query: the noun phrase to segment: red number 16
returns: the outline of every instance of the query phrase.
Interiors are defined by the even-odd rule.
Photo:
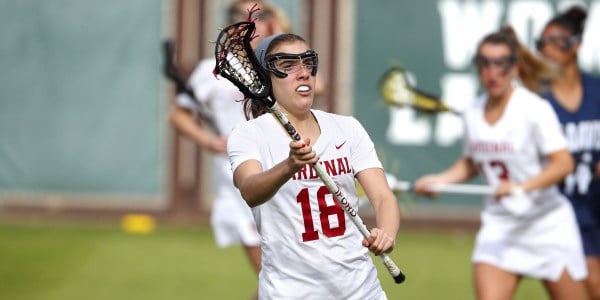
[[[328,205],[326,202],[326,196],[332,194],[326,186],[321,186],[317,191],[317,197],[320,215],[319,215],[323,233],[328,237],[333,237],[343,235],[345,232],[345,217],[344,212],[340,205],[334,200],[334,205]],[[304,222],[304,233],[302,233],[302,240],[305,242],[319,239],[318,231],[315,228],[311,212],[309,189],[304,187],[297,195],[297,202],[300,203]],[[332,227],[329,220],[329,216],[336,215],[338,223],[337,227]]]

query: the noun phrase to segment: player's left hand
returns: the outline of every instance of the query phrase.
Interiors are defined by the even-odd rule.
[[[522,192],[522,186],[514,182],[506,181],[501,181],[498,185],[496,189],[495,195],[498,199],[505,196],[515,195],[517,191],[521,190]]]
[[[368,248],[375,256],[380,255],[384,253],[388,253],[392,251],[395,243],[395,239],[388,235],[382,230],[378,228],[373,228],[370,232],[369,237],[361,242],[363,246]]]

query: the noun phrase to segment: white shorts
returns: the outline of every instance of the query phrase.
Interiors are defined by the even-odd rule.
[[[217,246],[224,247],[241,244],[245,246],[259,246],[261,241],[251,210],[246,203],[241,197],[238,190],[234,186],[233,190],[222,188],[218,189],[211,213],[211,224],[214,234]]]
[[[241,204],[230,200],[218,200],[214,203],[211,215],[211,224],[216,241],[217,246],[224,247],[241,244],[247,246],[256,246],[260,245],[261,239],[257,229],[249,207],[240,199]]]
[[[505,216],[501,217],[482,213],[482,226],[477,236],[476,243],[472,259],[472,263],[486,263],[516,274],[541,280],[557,281],[566,269],[574,281],[582,280],[588,275],[580,237],[571,203],[563,203],[544,214],[531,218],[509,219]]]

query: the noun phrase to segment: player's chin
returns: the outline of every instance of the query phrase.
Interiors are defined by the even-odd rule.
[[[297,100],[297,105],[298,103],[299,110],[304,111],[308,111],[312,108],[312,104],[313,104],[312,98],[308,99],[309,98],[301,98]]]

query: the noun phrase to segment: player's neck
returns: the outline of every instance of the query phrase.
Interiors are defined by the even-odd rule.
[[[564,67],[558,79],[552,81],[552,85],[553,89],[571,89],[574,87],[581,85],[581,74],[579,69],[575,63],[571,63]]]
[[[485,105],[484,117],[487,122],[491,125],[493,125],[498,122],[501,118],[510,99],[514,90],[512,86],[509,90],[502,94],[495,97],[491,96],[488,97],[488,100]]]
[[[319,136],[321,132],[319,124],[314,116],[311,111],[311,113],[304,115],[300,116],[288,115],[290,122],[296,130],[303,138],[308,137],[311,139],[311,143],[314,144]]]
[[[576,65],[572,65],[571,67],[565,68],[561,75],[561,77],[553,81],[551,85],[552,91],[558,103],[567,111],[574,112],[578,110],[583,100],[583,87],[581,81],[581,74]]]
[[[488,101],[486,103],[486,109],[503,109],[506,105],[510,99],[515,88],[511,86],[511,87],[501,94],[494,96],[489,95],[488,97]]]

